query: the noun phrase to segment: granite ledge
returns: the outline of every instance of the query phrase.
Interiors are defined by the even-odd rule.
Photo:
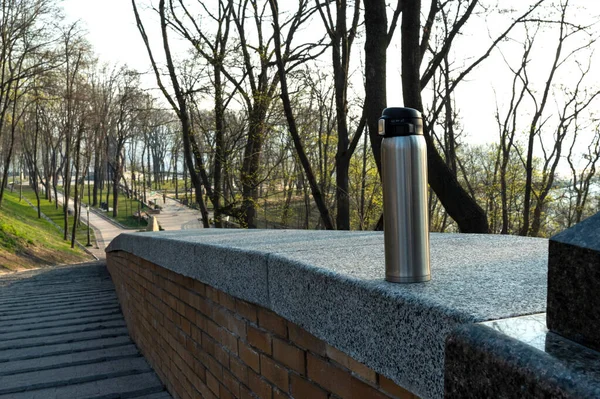
[[[523,237],[451,234],[431,234],[431,257],[432,281],[419,284],[392,284],[384,281],[383,234],[376,232],[343,232],[275,230],[211,230],[121,234],[112,242],[106,251],[125,251],[176,272],[214,286],[232,295],[268,308],[304,328],[316,336],[420,396],[426,398],[442,398],[444,393],[444,342],[451,331],[462,325],[522,315],[544,312],[546,307],[547,240]]]

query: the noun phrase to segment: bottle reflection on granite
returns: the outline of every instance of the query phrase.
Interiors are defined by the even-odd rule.
[[[532,315],[522,316],[480,323],[506,335],[516,339],[546,353],[565,367],[572,373],[580,373],[585,376],[596,380],[600,380],[600,353],[554,333],[549,331],[546,325],[546,313],[541,313]]]
[[[546,313],[538,313],[540,314],[529,315],[491,321],[480,323],[506,335],[528,344],[540,350],[545,351],[546,334],[549,332],[546,326]]]

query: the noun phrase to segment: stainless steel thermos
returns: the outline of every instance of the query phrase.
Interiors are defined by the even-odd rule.
[[[426,144],[423,134],[423,121],[419,111],[409,108],[385,108],[379,121],[379,135],[383,136],[381,151],[383,195],[384,207],[384,233],[386,281],[405,283],[422,282],[430,280],[429,244],[429,227],[427,197],[427,165]]]

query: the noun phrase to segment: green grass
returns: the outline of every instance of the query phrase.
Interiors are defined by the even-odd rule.
[[[118,216],[114,219],[112,211],[106,213],[106,215],[123,225],[132,228],[137,228],[144,227],[148,224],[145,219],[140,220],[133,215],[138,211],[138,203],[140,208],[143,212],[146,208],[141,202],[132,198],[127,198],[123,193],[119,193],[118,210]],[[109,206],[112,207],[112,195],[111,197]]]
[[[175,194],[175,182],[169,176],[169,179],[163,183],[158,186],[161,188],[156,188],[157,186],[153,180],[151,188],[147,188],[148,193],[150,191],[160,192],[161,193],[166,190],[169,193]],[[184,181],[181,177],[178,181],[178,190],[180,194],[182,194],[186,185]],[[188,177],[188,188],[191,187],[191,183]]]
[[[64,228],[64,218],[62,205],[60,205],[57,210],[55,202],[50,203],[50,202],[43,198],[43,194],[40,192],[40,205],[41,211],[59,226]],[[83,222],[81,222],[76,231],[76,240],[85,245],[87,242],[87,225]],[[37,206],[35,194],[33,190],[29,187],[23,187],[23,196],[27,198],[34,206]],[[73,216],[69,216],[69,232],[68,236],[70,240],[73,218]],[[92,244],[95,243],[95,238],[94,231],[90,230]],[[83,206],[81,210],[85,214],[85,209]]]
[[[127,198],[125,194],[119,192],[118,211],[118,216],[114,219],[112,210],[108,213],[98,207],[95,208],[111,219],[115,220],[124,226],[130,228],[141,228],[147,226],[147,222],[143,219],[140,221],[132,215],[138,210],[138,202],[143,213],[146,208],[142,203],[132,198]],[[92,190],[89,191],[90,196],[88,196],[87,184],[84,189],[82,200],[84,204],[92,204]],[[112,188],[111,186],[109,201],[109,207],[112,209],[113,201]],[[102,202],[106,201],[106,190],[103,190],[102,197],[97,201]],[[74,192],[74,186],[72,186],[70,194],[72,198]],[[57,189],[62,190],[60,186]]]
[[[71,249],[70,242],[62,241],[62,233],[46,220],[37,218],[37,211],[24,201],[19,202],[19,195],[17,191],[12,193],[8,190],[4,192],[4,197],[0,211],[0,270],[17,270],[55,264],[77,263],[91,260],[90,256],[79,248]]]

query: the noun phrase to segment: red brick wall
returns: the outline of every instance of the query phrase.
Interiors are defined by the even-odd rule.
[[[131,336],[174,398],[259,398],[263,399],[294,398],[324,399],[329,398],[417,398],[414,395],[345,354],[328,345],[293,323],[260,306],[238,299],[203,283],[180,275],[124,252],[112,252],[108,254],[108,264]]]

